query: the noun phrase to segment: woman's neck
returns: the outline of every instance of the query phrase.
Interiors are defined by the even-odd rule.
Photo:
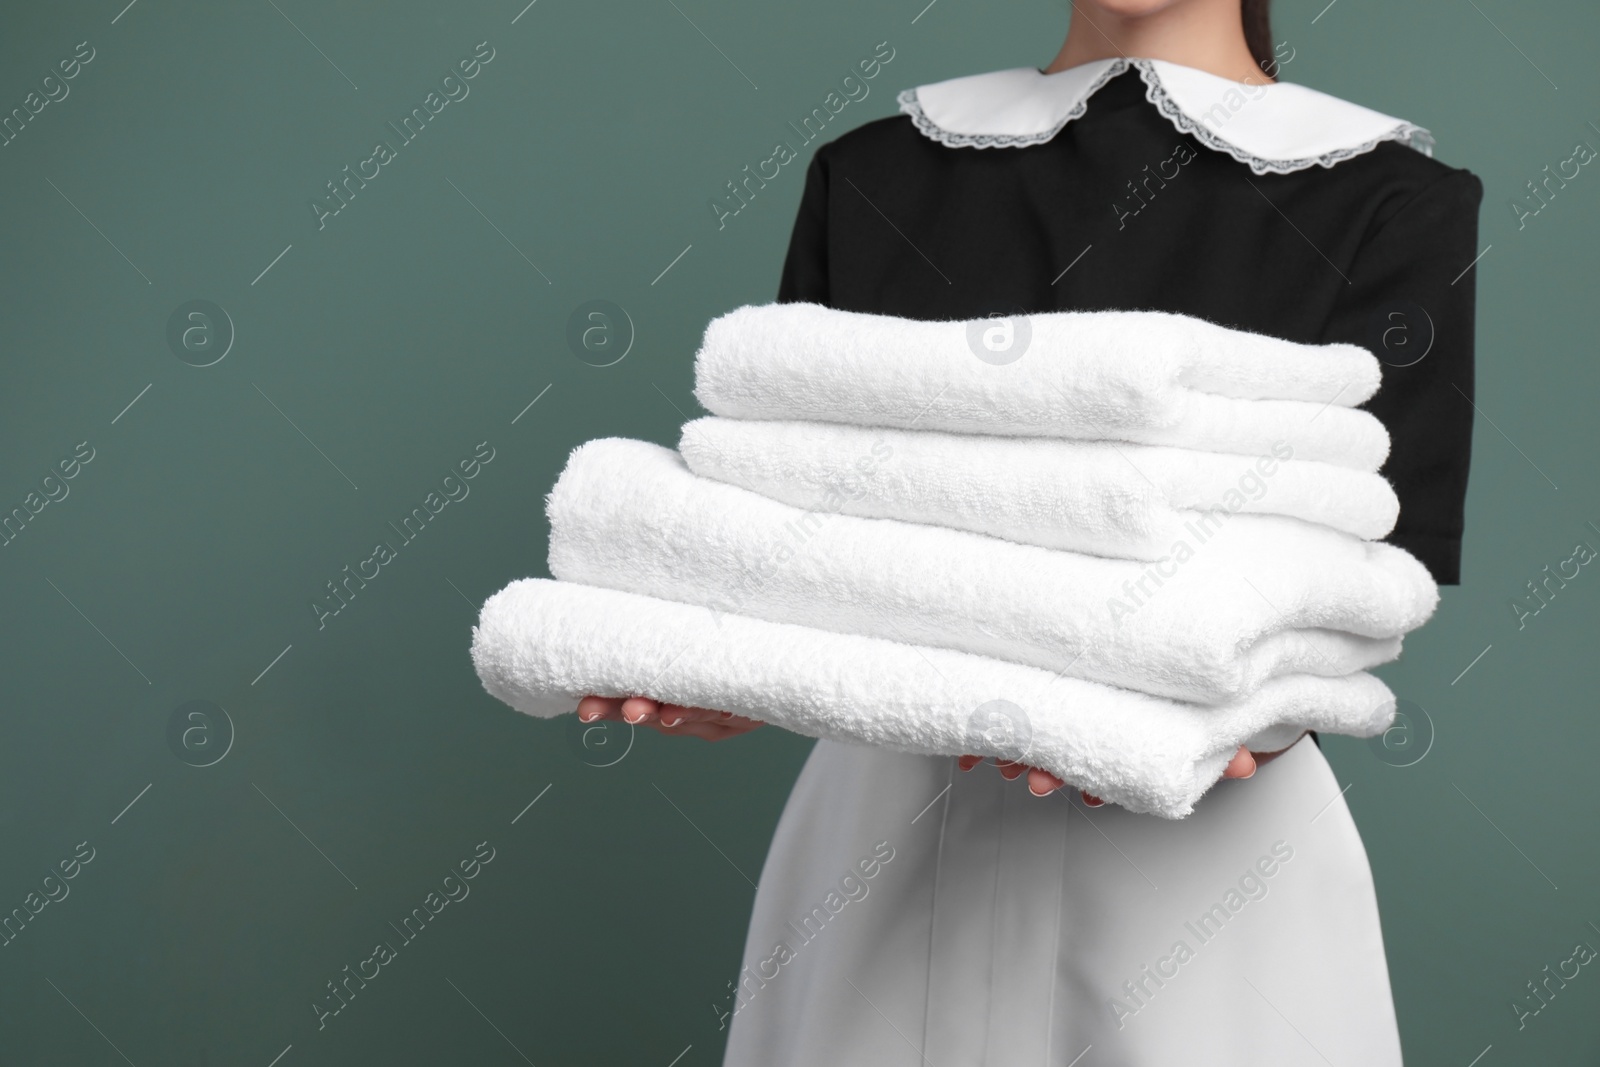
[[[1159,59],[1205,71],[1235,81],[1259,84],[1274,81],[1256,64],[1244,37],[1239,0],[1182,0],[1150,14],[1123,15],[1095,0],[1072,0],[1073,13],[1064,45],[1044,73],[1053,73],[1088,62],[1119,57]]]

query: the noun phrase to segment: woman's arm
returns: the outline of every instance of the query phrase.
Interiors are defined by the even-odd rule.
[[[826,208],[829,194],[828,165],[826,158],[827,146],[822,146],[815,153],[808,167],[801,199],[780,278],[776,302],[809,302],[831,307],[829,299]]]
[[[1350,268],[1345,295],[1331,316],[1323,342],[1344,341],[1368,346],[1382,361],[1382,384],[1365,407],[1385,425],[1391,436],[1390,457],[1381,471],[1391,482],[1401,503],[1398,522],[1386,540],[1416,555],[1440,584],[1459,584],[1464,511],[1474,412],[1475,269],[1467,269],[1478,254],[1478,211],[1484,189],[1479,179],[1467,170],[1451,170],[1407,199],[1383,221],[1362,246]]]

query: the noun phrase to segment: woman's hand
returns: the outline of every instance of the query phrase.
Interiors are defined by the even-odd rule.
[[[1014,780],[1027,771],[1029,792],[1037,796],[1046,796],[1065,785],[1064,781],[1047,771],[1019,763],[995,760],[1001,775],[1008,780]],[[1296,741],[1280,750],[1258,753],[1241,746],[1223,772],[1223,778],[1250,778],[1259,766],[1276,758],[1295,743],[1304,738],[1309,731],[1304,731]],[[985,760],[983,756],[965,755],[958,758],[958,765],[962,771],[967,771]],[[1104,801],[1080,789],[1084,802],[1092,807],[1104,805]]]
[[[729,713],[660,702],[645,697],[607,698],[590,695],[580,699],[577,710],[578,718],[586,723],[609,719],[652,728],[663,734],[695,736],[708,741],[716,741],[748,732],[761,725],[760,721]]]

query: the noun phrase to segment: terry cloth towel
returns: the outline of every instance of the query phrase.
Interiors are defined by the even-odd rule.
[[[968,531],[803,510],[691,473],[676,452],[647,442],[613,438],[590,441],[575,450],[546,503],[551,527],[548,562],[552,576],[766,619],[972,652],[1179,699],[1218,704],[1247,694],[1278,674],[1342,675],[1395,659],[1400,651],[1399,636],[1426,621],[1439,596],[1427,569],[1402,549],[1275,516],[1236,516],[1197,531],[1187,552],[1152,564],[1021,545]]]
[[[1324,525],[1366,539],[1380,539],[1393,529],[1399,502],[1389,483],[1378,474],[1295,458],[1287,443],[1257,457],[1149,445],[1040,438],[1026,439],[803,422],[748,421],[712,416],[684,425],[678,450],[693,473],[739,486],[804,509],[933,524],[988,534],[1021,543],[1130,559],[1156,560],[1169,553],[1208,510],[1231,514],[1276,514]]]
[[[1353,408],[1373,396],[1380,383],[1380,366],[1372,354],[1354,344],[1304,345],[1218,326],[1189,316],[1147,311],[1051,312],[1004,319],[929,321],[832,309],[808,302],[739,307],[709,322],[696,358],[696,396],[711,413],[734,418],[817,421],[1001,435],[1127,441],[1258,455],[1284,440],[1297,456],[1375,472],[1387,456],[1389,435],[1374,415]]]
[[[658,700],[740,713],[799,733],[928,754],[975,754],[1018,760],[1049,770],[1070,784],[1135,811],[1180,819],[1218,778],[1241,742],[1283,746],[1306,728],[1371,737],[1387,727],[1394,712],[1394,696],[1380,680],[1364,672],[1334,679],[1299,675],[1276,678],[1247,699],[1214,709],[1188,705],[965,653],[728,615],[635,594],[531,578],[514,581],[487,599],[473,632],[471,656],[486,691],[519,711],[543,718],[571,712],[581,695],[646,695]]]

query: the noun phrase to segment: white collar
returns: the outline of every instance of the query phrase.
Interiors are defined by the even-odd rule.
[[[1177,129],[1251,167],[1256,174],[1292,172],[1318,165],[1328,167],[1394,139],[1431,156],[1434,139],[1422,127],[1293,83],[1240,83],[1204,71],[1161,60],[1117,58],[1088,62],[1049,75],[1029,66],[949,79],[901,91],[898,105],[924,135],[949,147],[1018,147],[1046,142],[1087,110],[1089,97],[1117,75],[1134,66],[1147,86],[1146,97]]]

